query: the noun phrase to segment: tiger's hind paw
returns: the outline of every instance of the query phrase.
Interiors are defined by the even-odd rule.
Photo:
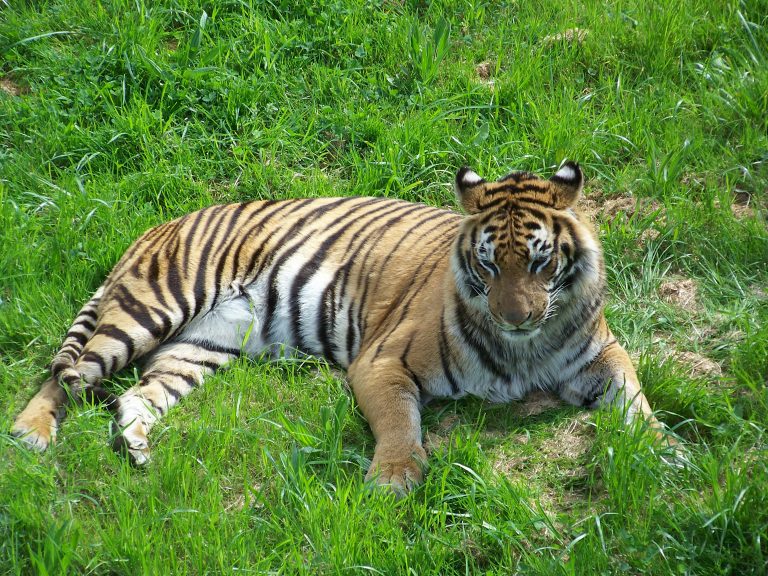
[[[141,467],[149,463],[150,459],[150,450],[147,438],[146,433],[142,424],[135,422],[123,429],[114,421],[110,423],[110,435],[112,439],[112,447],[117,453],[127,457],[134,466]]]
[[[57,428],[57,419],[55,414],[46,412],[40,413],[31,413],[25,410],[16,419],[11,430],[11,434],[19,439],[24,446],[30,449],[40,452],[44,452],[55,439]]]
[[[692,466],[692,454],[689,448],[677,441],[670,438],[668,441],[667,445],[662,448],[660,458],[665,464],[673,468],[684,469]]]

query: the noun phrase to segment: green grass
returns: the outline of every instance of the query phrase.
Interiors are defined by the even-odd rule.
[[[768,175],[768,4],[764,1],[643,0],[523,2],[361,0],[196,2],[192,0],[85,2],[0,3],[0,574],[575,574],[765,574],[768,568],[768,233],[766,227]],[[70,321],[134,237],[150,226],[211,203],[292,196],[383,195],[454,206],[450,182],[464,163],[490,179],[516,168],[548,173],[565,157],[580,161],[589,178],[587,196],[598,207],[628,196],[639,201],[635,213],[597,217],[610,277],[609,323],[636,360],[648,398],[685,443],[692,464],[681,469],[666,465],[643,431],[625,430],[616,414],[534,405],[488,406],[476,401],[435,404],[424,411],[432,464],[424,485],[402,501],[368,490],[362,480],[373,451],[373,439],[339,373],[318,362],[262,364],[242,360],[175,408],[153,431],[153,463],[136,471],[107,447],[108,416],[95,406],[71,409],[55,446],[43,455],[27,452],[6,431],[34,392]],[[665,295],[666,282],[689,279],[697,288],[695,305],[685,309]],[[720,371],[693,372],[681,352],[692,352],[716,362]],[[546,38],[574,26],[588,32],[581,43]],[[118,390],[136,381],[130,368],[109,384]],[[480,78],[474,67],[488,61],[491,79]]]

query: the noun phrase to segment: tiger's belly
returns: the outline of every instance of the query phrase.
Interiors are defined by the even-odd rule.
[[[267,270],[246,286],[234,283],[220,295],[218,302],[207,312],[195,317],[172,341],[204,342],[252,357],[258,357],[266,354],[274,358],[289,356],[301,353],[327,357],[327,349],[332,350],[332,356],[326,359],[346,368],[353,359],[359,346],[359,329],[349,310],[355,303],[347,299],[332,302],[335,321],[320,328],[327,311],[321,296],[333,278],[333,270],[319,270],[298,296],[298,303],[291,292],[294,267],[284,266],[272,287],[277,293],[276,304],[269,306],[270,274]]]

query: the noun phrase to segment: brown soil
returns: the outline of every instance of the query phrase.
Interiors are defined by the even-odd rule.
[[[7,77],[0,79],[0,90],[12,96],[19,96],[28,92],[28,90],[14,82]]]
[[[492,76],[492,72],[491,63],[488,61],[484,61],[476,65],[475,70],[479,78],[484,81],[488,81]]]
[[[723,373],[721,366],[714,361],[704,356],[694,352],[686,351],[673,353],[672,357],[689,368],[689,376],[695,378],[705,377],[714,378],[722,377]]]
[[[735,218],[739,219],[752,218],[755,216],[754,202],[750,193],[742,190],[736,190],[731,206],[731,210]]]
[[[692,313],[697,311],[699,307],[697,299],[697,287],[695,283],[692,279],[671,279],[662,283],[659,289],[659,296],[666,302]]]

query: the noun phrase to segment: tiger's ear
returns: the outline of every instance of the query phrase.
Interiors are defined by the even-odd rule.
[[[566,161],[560,168],[550,179],[553,202],[554,209],[562,210],[574,206],[580,197],[583,188],[584,180],[583,174],[577,163],[570,161]]]
[[[455,181],[455,192],[458,200],[465,211],[469,214],[473,214],[479,212],[480,201],[485,194],[483,185],[486,181],[468,167],[464,166],[458,171]]]

